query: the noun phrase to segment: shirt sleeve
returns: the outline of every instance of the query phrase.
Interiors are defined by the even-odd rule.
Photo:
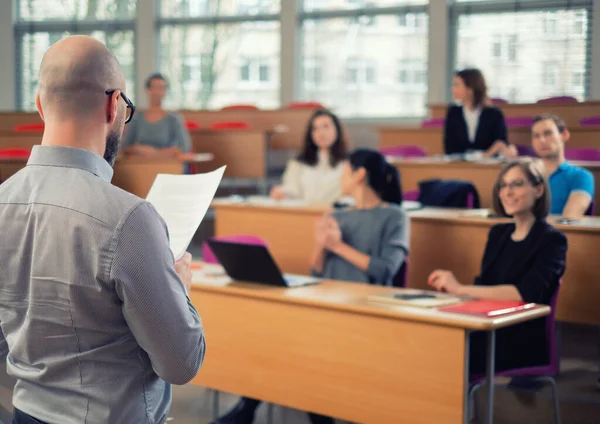
[[[452,134],[450,134],[451,129],[453,124],[452,125],[452,121],[451,112],[454,106],[449,106],[446,115],[444,125],[443,143],[444,147],[444,154],[450,154],[455,153],[456,149],[452,142]]]
[[[284,173],[282,177],[282,186],[285,192],[289,194],[290,196],[298,198],[303,198],[303,192],[300,179],[301,179],[302,165],[295,160],[290,160],[287,164]]]
[[[508,144],[508,135],[507,128],[504,116],[500,109],[495,109],[496,115],[494,126],[493,140],[491,140],[491,144],[498,140],[502,141],[506,144]]]
[[[367,272],[370,278],[378,284],[385,285],[391,285],[393,278],[404,262],[408,251],[409,229],[409,220],[406,214],[403,213],[399,219],[389,219],[383,228],[382,239],[382,247],[379,253],[370,256]]]
[[[137,136],[137,129],[138,115],[135,115],[129,123],[125,125],[125,129],[122,140],[122,148],[125,148],[133,146],[135,144]]]
[[[185,384],[195,376],[203,362],[205,350],[205,339],[200,317],[188,298],[183,283],[175,272],[173,255],[170,249],[166,225],[151,204],[143,201],[127,217],[115,236],[116,249],[110,272],[110,278],[122,303],[123,315],[138,344],[148,354],[154,370],[159,377],[172,384]]]
[[[567,239],[561,232],[553,231],[544,241],[530,269],[524,274],[520,280],[514,283],[524,302],[543,303],[549,303],[552,294],[556,289],[559,281],[564,272],[566,260],[567,244]]]
[[[584,192],[589,194],[593,199],[595,190],[594,183],[594,179],[591,173],[587,169],[579,168],[573,176],[571,188],[571,192]]]
[[[174,147],[178,147],[182,152],[187,153],[192,151],[191,140],[190,135],[185,125],[184,118],[180,115],[174,115],[175,121],[175,134]]]

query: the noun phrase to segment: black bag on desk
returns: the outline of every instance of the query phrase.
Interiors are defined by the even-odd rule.
[[[439,207],[465,208],[472,205],[473,208],[480,208],[479,195],[474,185],[468,181],[432,179],[419,182],[419,202],[424,206]],[[473,200],[469,206],[469,199]]]

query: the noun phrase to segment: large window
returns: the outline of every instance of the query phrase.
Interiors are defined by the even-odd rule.
[[[301,14],[302,28],[302,80],[300,86],[302,99],[320,102],[344,117],[405,117],[424,116],[426,112],[428,49],[428,26],[427,1],[421,0],[404,1],[380,0],[304,0],[304,10]]]
[[[570,0],[561,1],[529,0],[494,2],[482,0],[462,1],[452,7],[451,18],[456,30],[456,43],[455,68],[476,67],[482,70],[486,78],[492,97],[500,97],[515,103],[531,103],[543,98],[566,95],[582,100],[586,98],[589,78],[591,10],[591,0]]]
[[[280,2],[275,0],[162,0],[160,4],[159,31],[159,68],[169,78],[170,86],[167,101],[167,107],[182,109],[216,109],[235,103],[254,104],[262,108],[275,108],[279,106],[280,82],[280,31],[279,16]]]
[[[17,109],[30,111],[35,109],[35,97],[37,89],[39,67],[44,53],[53,43],[71,34],[87,34],[105,43],[116,55],[124,71],[127,84],[126,93],[134,99],[135,64],[134,59],[134,22],[137,0],[16,0],[17,19],[15,24],[16,44],[17,87]]]

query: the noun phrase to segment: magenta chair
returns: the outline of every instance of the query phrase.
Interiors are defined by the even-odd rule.
[[[529,116],[520,116],[518,117],[506,117],[505,120],[506,125],[510,128],[521,127],[531,127],[533,123],[534,119],[533,117]]]
[[[491,98],[490,100],[493,106],[494,105],[504,105],[509,103],[508,101],[502,98]]]
[[[548,344],[547,347],[549,354],[549,363],[546,365],[501,371],[495,373],[495,377],[531,377],[551,385],[553,398],[555,423],[560,424],[560,409],[557,384],[554,377],[558,375],[560,366],[560,359],[558,353],[556,338],[556,324],[555,320],[556,304],[560,289],[561,281],[559,285],[550,302],[551,311],[550,315],[546,317],[546,331]],[[475,393],[485,382],[485,377],[477,375],[470,378],[470,383],[473,384],[469,392],[469,402],[474,408],[475,422],[478,422],[478,409],[475,400]],[[488,415],[493,412],[488,411]]]
[[[587,126],[596,126],[600,125],[600,116],[591,116],[593,117],[588,117],[580,119],[580,126],[584,127]]]
[[[578,101],[575,97],[569,96],[555,96],[549,98],[541,99],[537,101],[538,104],[557,103],[578,103]]]
[[[600,161],[600,150],[593,148],[566,148],[565,151],[565,157],[567,160],[584,161]]]
[[[422,128],[439,128],[443,127],[445,123],[445,119],[443,118],[434,118],[423,121],[421,125]]]
[[[400,146],[397,146],[380,149],[380,153],[385,156],[399,156],[407,158],[412,157],[423,157],[427,156],[427,151],[423,148],[419,146],[413,145],[404,145]]]
[[[524,156],[537,157],[537,155],[532,147],[529,146],[515,145],[516,148],[519,156]]]
[[[408,190],[403,193],[403,200],[410,201],[418,201],[419,197],[419,190]]]
[[[595,213],[595,202],[593,198],[589,206],[584,215],[587,216],[593,216]]]

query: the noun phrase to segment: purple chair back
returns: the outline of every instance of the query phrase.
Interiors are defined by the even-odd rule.
[[[380,149],[380,153],[385,156],[390,156],[413,157],[422,157],[427,156],[427,151],[423,148],[419,146],[413,145],[404,145],[400,146],[397,146]]]
[[[410,201],[418,201],[419,197],[419,190],[408,190],[403,193],[403,200]]]
[[[505,122],[507,126],[512,128],[517,127],[531,127],[533,123],[534,118],[530,116],[521,116],[519,117],[507,117],[505,118]]]
[[[580,119],[580,126],[593,126],[600,125],[600,116],[591,116],[593,117],[588,117]]]
[[[439,128],[443,127],[445,123],[445,119],[443,118],[434,118],[423,121],[421,127],[424,128]]]
[[[565,151],[565,157],[567,160],[584,161],[600,161],[600,150],[593,148],[566,148]]]
[[[516,145],[516,148],[519,156],[524,156],[537,157],[537,155],[532,147],[528,146]]]
[[[214,240],[230,242],[234,243],[267,246],[267,242],[259,237],[248,235],[233,235],[230,236],[213,237]],[[202,250],[203,261],[210,264],[218,264],[219,262],[210,248],[207,243],[203,243]]]
[[[593,198],[589,206],[584,215],[587,216],[593,216],[595,213],[595,201]]]
[[[538,104],[555,103],[578,103],[577,99],[571,96],[554,96],[556,97],[552,97],[538,100],[537,102]]]
[[[490,100],[493,105],[502,105],[510,103],[506,100],[502,98],[491,98]]]
[[[406,256],[404,263],[403,263],[398,271],[394,277],[393,281],[393,285],[394,287],[398,287],[405,288],[407,283],[407,279],[409,262],[408,256]]]

